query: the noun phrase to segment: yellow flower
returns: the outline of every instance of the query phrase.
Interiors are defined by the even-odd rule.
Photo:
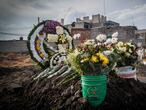
[[[64,34],[60,35],[59,36],[59,42],[65,44],[63,43],[67,43],[67,39]]]
[[[104,62],[101,64],[105,65],[109,63],[109,59],[104,55],[101,53],[96,53],[97,56],[99,56],[100,60]]]
[[[37,44],[36,48],[39,52],[41,49],[42,48],[38,45]]]
[[[44,54],[42,52],[40,55],[41,58],[44,58]]]
[[[97,55],[101,60],[104,56],[105,57],[102,53],[98,52],[100,53],[96,53],[96,57]]]
[[[87,56],[85,59],[84,57],[81,61],[81,62],[85,62],[89,61],[89,58]]]
[[[101,64],[105,65],[109,64],[109,59],[106,57],[103,58],[103,63]]]
[[[38,40],[36,41],[38,45],[39,44],[41,43],[41,40]]]
[[[94,55],[92,55],[91,60],[93,63],[97,63],[98,61],[98,57]]]
[[[106,56],[101,53],[100,53],[99,57],[101,58],[99,59],[104,59]]]
[[[39,34],[39,37],[43,37],[45,35],[43,34]]]
[[[101,53],[96,53],[96,56],[99,56],[100,54]]]

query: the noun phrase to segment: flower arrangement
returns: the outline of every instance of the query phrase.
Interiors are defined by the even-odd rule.
[[[130,42],[120,42],[122,41],[118,42],[114,47],[114,51],[113,49],[114,53],[119,57],[117,57],[116,66],[115,70],[117,75],[118,76],[122,78],[129,78],[127,79],[132,78],[137,79],[136,76],[136,67],[139,62],[139,56],[137,51],[138,49],[136,45],[134,43]]]
[[[115,64],[115,57],[116,57],[113,51],[112,50],[111,45],[113,45],[117,42],[116,41],[112,42],[109,42],[109,40],[112,41],[113,39],[113,38],[107,38],[107,36],[102,34],[101,34],[97,36],[95,41],[94,39],[88,40],[82,44],[77,46],[74,50],[70,51],[67,56],[67,60],[69,64],[74,70],[78,73],[82,75],[96,75],[106,73],[108,73],[112,68]]]
[[[85,41],[84,43],[78,46],[67,54],[67,60],[69,64],[75,71],[81,75],[81,79],[82,93],[83,97],[88,100],[91,105],[96,107],[102,103],[106,95],[106,90],[107,74],[112,70],[116,63],[116,55],[114,52],[112,47],[116,45],[117,41],[116,33],[110,37],[106,37],[108,36],[101,34],[97,36],[95,40],[93,39]]]
[[[117,60],[117,67],[130,66],[135,66],[138,62],[138,58],[137,49],[136,45],[130,42],[124,42],[126,43],[119,41],[121,42],[118,42],[115,46],[114,51],[118,56],[119,54],[119,58]]]

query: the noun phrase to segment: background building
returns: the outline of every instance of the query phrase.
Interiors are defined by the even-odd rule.
[[[98,14],[96,15],[92,15],[92,17],[93,18],[89,19],[91,17],[87,16],[86,16],[81,19],[82,18],[76,18],[76,21],[70,24],[64,25],[67,29],[68,28],[72,36],[76,34],[80,34],[80,38],[78,38],[75,40],[74,41],[75,45],[78,44],[83,43],[85,40],[90,39],[95,39],[96,36],[100,34],[112,35],[114,32],[118,32],[119,34],[118,39],[122,41],[127,41],[131,40],[138,44],[139,46],[143,46],[146,47],[146,29],[143,29],[139,30],[134,26],[120,26],[120,24],[116,22],[108,20],[107,20],[106,16],[105,16]],[[27,46],[27,41],[23,40],[22,36],[21,38],[20,36],[20,40],[2,41],[0,41],[0,52],[26,52],[28,51]],[[61,23],[63,26],[64,22],[64,19],[61,19]]]
[[[102,34],[111,35],[115,32],[118,32],[119,34],[119,40],[123,41],[127,41],[131,40],[135,42],[136,44],[138,41],[138,40],[136,36],[135,31],[137,31],[137,28],[134,26],[120,26],[120,24],[116,22],[108,20],[107,22],[106,16],[105,16],[98,14],[96,15],[92,15],[92,17],[93,18],[89,19],[89,16],[86,16],[82,18],[84,19],[76,18],[76,22],[74,22],[71,24],[65,25],[66,28],[68,28],[72,35],[73,36],[75,34],[80,34],[81,36],[81,38],[76,40],[75,43],[75,44],[82,43],[84,40],[89,39],[95,39],[95,38],[98,34]]]
[[[137,42],[138,44],[143,46],[146,47],[146,29],[139,29],[141,30],[136,30],[135,33],[137,37]]]

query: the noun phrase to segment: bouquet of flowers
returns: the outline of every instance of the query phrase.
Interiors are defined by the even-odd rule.
[[[114,54],[112,46],[113,47],[117,42],[117,38],[112,36],[113,37],[108,38],[106,35],[101,34],[96,37],[96,40],[93,39],[89,40],[78,46],[73,50],[68,53],[67,57],[67,61],[68,61],[70,66],[76,71],[81,75],[81,79],[82,93],[83,97],[89,101],[89,102],[92,106],[96,106],[100,105],[103,101],[106,95],[107,74],[110,72],[115,65],[116,61],[116,55]]]
[[[130,42],[118,42],[115,46],[114,50],[114,54],[115,52],[117,56],[119,56],[117,60],[116,68],[115,69],[118,76],[122,78],[133,78],[137,79],[136,76],[136,66],[138,63],[139,62],[138,57],[137,49],[136,45]]]
[[[68,53],[67,57],[67,61],[68,61],[70,66],[76,71],[80,74],[83,75],[95,75],[99,74],[108,73],[112,68],[115,64],[115,55],[111,47],[111,45],[115,44],[116,42],[115,38],[114,37],[114,41],[113,38],[108,39],[106,35],[101,34],[97,36],[95,41],[94,39],[88,40],[82,44],[78,46],[73,50]],[[113,42],[111,41],[113,40]]]
[[[114,51],[118,56],[119,54],[119,57],[117,61],[117,67],[130,66],[135,66],[138,62],[138,58],[137,49],[136,45],[130,42],[124,42],[126,43],[122,42],[118,42],[115,46]]]

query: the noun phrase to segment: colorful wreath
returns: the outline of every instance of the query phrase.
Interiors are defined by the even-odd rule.
[[[73,47],[73,41],[71,36],[68,30],[58,22],[56,21],[51,20],[47,20],[39,23],[35,26],[34,27],[31,31],[28,36],[28,48],[32,59],[40,65],[41,67],[46,68],[50,66],[50,64],[53,65],[57,65],[59,61],[55,63],[57,64],[53,63],[55,62],[53,58],[53,60],[51,60],[52,56],[57,54],[58,52],[60,57],[59,59],[58,56],[54,59],[61,60],[62,58],[61,54],[62,55],[64,56],[65,52],[66,54],[67,49],[72,49]]]

